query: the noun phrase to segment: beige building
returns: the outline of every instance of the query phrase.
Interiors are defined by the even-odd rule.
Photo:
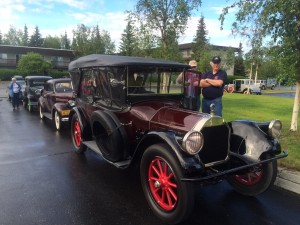
[[[227,66],[226,63],[226,53],[228,50],[232,50],[236,53],[240,52],[239,51],[239,48],[229,47],[223,46],[211,45],[211,51],[212,55],[217,55],[221,57],[223,67],[226,67],[226,71],[228,75],[233,75],[234,67],[235,66]],[[184,43],[186,44],[181,44],[179,45],[179,49],[182,54],[185,61],[187,62],[192,59],[193,52],[192,51],[192,43]]]
[[[39,54],[43,56],[45,60],[51,63],[54,69],[61,70],[65,70],[67,69],[69,64],[75,57],[72,50],[60,49],[42,48],[34,47],[14,46],[4,45],[0,45],[0,68],[2,68],[15,69],[18,63],[18,62],[22,55],[25,55],[30,52],[34,52]]]

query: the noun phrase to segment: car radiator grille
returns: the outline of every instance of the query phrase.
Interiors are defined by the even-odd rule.
[[[229,140],[230,132],[229,128],[225,125],[218,125],[220,126],[204,127],[201,131],[204,137],[204,144],[202,149],[199,153],[200,158],[203,163],[207,166],[208,166],[220,163],[227,159],[229,151],[229,145],[230,141]]]

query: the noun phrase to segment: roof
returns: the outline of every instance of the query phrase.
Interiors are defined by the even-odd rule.
[[[150,58],[137,57],[125,56],[113,55],[95,54],[91,54],[93,55],[84,56],[76,60],[71,62],[69,65],[69,71],[79,68],[99,67],[102,66],[134,66],[132,65],[139,66],[163,66],[177,68],[190,68],[190,66],[189,65],[167,60],[158,59]]]
[[[212,50],[217,51],[221,51],[221,50],[225,51],[229,49],[233,49],[235,52],[239,52],[240,50],[239,48],[233,47],[224,46],[214,45],[210,45],[212,48]],[[178,46],[180,51],[187,50],[191,50],[192,48],[193,43],[186,43],[182,44],[179,44]]]
[[[26,76],[25,79],[52,79],[52,77],[48,76]]]
[[[74,58],[74,54],[72,50],[62,49],[45,48],[37,47],[18,46],[4,45],[0,45],[0,52],[3,53],[23,54],[25,54],[24,55],[30,52],[35,52],[45,56],[58,56],[63,57]]]
[[[66,82],[70,82],[71,80],[71,78],[57,78],[55,79],[51,79],[46,82],[51,83],[55,83]]]

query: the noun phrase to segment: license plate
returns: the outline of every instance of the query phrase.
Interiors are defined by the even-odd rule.
[[[62,112],[62,116],[66,116],[70,114],[70,110],[63,110]]]

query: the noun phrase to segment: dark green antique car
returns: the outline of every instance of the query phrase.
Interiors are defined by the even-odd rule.
[[[75,151],[81,154],[89,148],[102,156],[105,160],[118,168],[124,169],[134,165],[139,165],[142,188],[150,207],[156,216],[170,224],[175,224],[181,222],[189,216],[193,209],[195,199],[194,188],[202,187],[195,184],[214,184],[225,180],[239,193],[249,196],[254,196],[264,192],[273,184],[277,174],[277,159],[286,157],[287,153],[281,149],[278,139],[281,132],[281,122],[277,120],[259,123],[247,120],[243,120],[227,122],[221,117],[185,109],[183,102],[185,91],[184,84],[176,84],[176,78],[181,72],[185,73],[189,69],[189,65],[158,59],[94,54],[77,59],[69,64],[69,69],[76,98],[69,117],[72,138]]]

